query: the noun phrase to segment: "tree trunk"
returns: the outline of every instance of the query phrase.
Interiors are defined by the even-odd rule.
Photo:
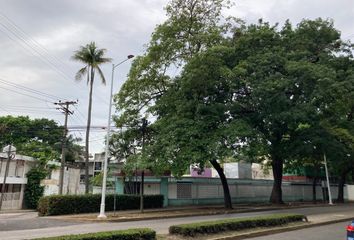
[[[272,170],[274,179],[273,186],[273,187],[270,198],[270,202],[276,204],[282,204],[284,203],[282,199],[282,187],[283,167],[283,160],[276,156],[275,155],[272,159]]]
[[[319,167],[316,163],[314,166],[314,173],[312,185],[312,190],[313,198],[312,196],[313,202],[314,203],[318,202],[317,201],[317,197],[316,186],[318,178]]]
[[[312,197],[313,203],[316,203],[317,200],[316,195],[316,188],[317,180],[317,176],[315,176],[313,177],[312,188],[312,195],[313,195]]]
[[[338,189],[338,193],[337,202],[340,203],[344,203],[344,186],[346,179],[347,172],[343,172],[339,177]]]
[[[232,209],[232,203],[229,188],[226,177],[225,176],[224,172],[222,168],[219,163],[215,160],[211,160],[213,161],[210,161],[212,165],[219,175],[220,177],[221,182],[223,187],[224,197],[224,205],[226,209]]]
[[[94,72],[92,66],[91,68],[91,78],[89,84],[90,84],[89,95],[89,103],[88,108],[87,125],[86,131],[85,146],[85,192],[86,194],[89,193],[89,138],[91,121],[92,103],[93,84],[94,80]]]

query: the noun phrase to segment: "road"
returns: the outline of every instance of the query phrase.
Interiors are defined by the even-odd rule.
[[[310,220],[329,220],[347,217],[354,217],[354,205],[350,204],[344,205],[326,207],[317,207],[290,209],[277,210],[262,212],[239,213],[231,214],[224,214],[208,216],[201,216],[180,218],[176,218],[156,220],[150,220],[126,222],[90,223],[70,222],[48,217],[44,218],[30,217],[24,221],[22,219],[10,220],[0,219],[0,239],[12,240],[27,239],[46,236],[55,236],[69,234],[74,234],[125,229],[130,228],[147,227],[152,228],[158,232],[156,233],[167,233],[170,225],[176,224],[196,222],[221,219],[245,217],[250,216],[267,215],[277,213],[295,213],[304,214],[308,216]],[[40,221],[44,221],[45,222],[44,226],[41,226]],[[338,239],[339,238],[334,238],[331,240]]]
[[[346,239],[346,227],[349,223],[348,221],[342,222],[334,224],[317,227],[310,228],[299,230],[276,234],[265,236],[263,237],[251,238],[248,240],[300,240],[298,239],[305,240],[342,240]]]
[[[17,213],[4,213],[0,214],[0,240],[1,238],[1,231],[7,231],[18,230],[31,229],[48,228],[55,227],[68,226],[78,224],[81,222],[76,222],[63,220],[59,220],[47,218],[39,218],[37,212],[19,212]]]

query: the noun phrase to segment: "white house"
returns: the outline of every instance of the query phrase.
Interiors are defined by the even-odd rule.
[[[10,160],[9,169],[8,174],[6,179],[4,196],[2,206],[2,210],[15,209],[21,209],[23,205],[24,191],[25,187],[27,183],[26,173],[35,165],[36,161],[34,158],[26,156],[16,154],[13,159]],[[0,153],[0,189],[2,189],[6,169],[6,165],[8,157],[7,153]]]

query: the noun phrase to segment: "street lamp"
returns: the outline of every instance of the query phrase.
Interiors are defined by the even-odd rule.
[[[112,64],[111,85],[110,93],[109,110],[108,119],[107,130],[106,141],[105,152],[104,163],[103,174],[102,189],[101,202],[100,209],[100,213],[97,218],[103,219],[107,218],[105,214],[105,198],[106,192],[107,172],[108,159],[109,151],[109,139],[111,120],[111,114],[112,102],[113,88],[114,72],[115,68],[130,59],[134,57],[134,55],[128,55],[126,59],[122,61],[117,64]]]
[[[328,191],[329,201],[329,205],[333,205],[331,193],[329,178],[327,163],[326,154],[324,154],[324,163],[326,176],[327,184]]]

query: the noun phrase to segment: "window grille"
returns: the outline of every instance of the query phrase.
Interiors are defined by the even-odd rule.
[[[190,183],[177,183],[177,199],[183,199],[192,198],[192,184]]]

